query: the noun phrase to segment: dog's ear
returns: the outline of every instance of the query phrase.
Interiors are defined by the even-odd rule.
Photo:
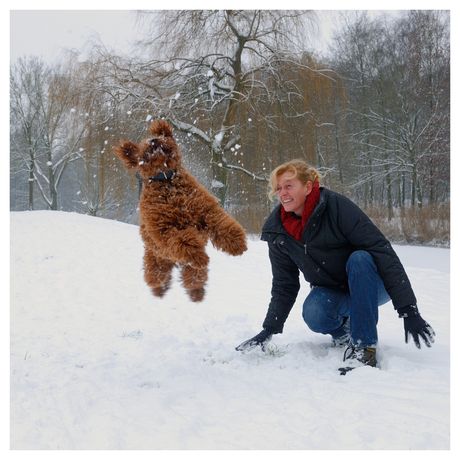
[[[173,134],[171,126],[164,120],[155,120],[150,126],[148,129],[152,134],[155,137],[159,137],[161,136],[173,138]]]
[[[118,145],[114,147],[114,151],[118,158],[122,161],[125,168],[130,169],[137,167],[140,159],[140,155],[139,146],[132,142],[126,141],[122,141]]]

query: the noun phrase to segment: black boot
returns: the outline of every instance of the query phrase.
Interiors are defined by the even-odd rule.
[[[356,368],[365,365],[376,367],[377,363],[376,356],[376,349],[368,347],[369,348],[358,348],[351,345],[345,350],[344,356],[344,362],[350,363],[348,367],[339,368],[341,375],[345,375],[348,372]]]
[[[350,341],[350,319],[346,318],[340,329],[341,329],[343,333],[340,337],[332,338],[332,346],[338,348],[348,346]]]

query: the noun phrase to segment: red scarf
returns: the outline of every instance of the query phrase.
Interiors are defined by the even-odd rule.
[[[306,200],[301,219],[292,212],[286,212],[283,205],[281,205],[281,219],[286,230],[291,236],[295,237],[298,241],[302,241],[302,235],[306,224],[312,213],[319,201],[320,196],[319,183],[315,181],[312,189]]]

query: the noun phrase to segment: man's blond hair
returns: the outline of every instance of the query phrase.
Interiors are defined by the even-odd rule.
[[[293,174],[292,178],[297,178],[302,184],[306,184],[310,180],[313,184],[316,180],[319,184],[320,182],[321,175],[313,168],[308,165],[304,160],[294,159],[279,166],[273,170],[270,176],[269,187],[269,191],[268,195],[270,200],[273,201],[274,197],[277,193],[277,187],[278,177],[288,171],[291,171]]]

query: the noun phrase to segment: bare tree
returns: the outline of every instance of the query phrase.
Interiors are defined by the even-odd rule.
[[[247,120],[239,116],[244,105],[244,112],[253,117],[264,118],[276,130],[276,123],[266,115],[267,106],[278,104],[284,111],[283,116],[299,117],[304,114],[285,109],[303,97],[294,81],[280,78],[288,74],[278,71],[287,63],[298,68],[307,65],[300,60],[305,47],[307,32],[311,30],[314,13],[310,11],[243,11],[227,10],[205,11],[164,11],[140,12],[139,19],[150,25],[149,36],[138,43],[142,58],[113,56],[100,46],[95,48],[94,61],[103,76],[105,90],[119,101],[130,98],[138,101],[138,108],[143,112],[148,104],[155,117],[164,117],[178,130],[194,138],[207,149],[212,170],[212,191],[223,202],[226,194],[228,170],[237,170],[247,174],[256,180],[266,181],[267,177],[262,170],[250,171],[232,161],[232,152],[241,141],[240,132]]]
[[[401,204],[403,205],[406,191],[405,181],[410,180],[412,205],[422,205],[423,195],[420,179],[426,159],[436,157],[448,151],[448,132],[449,118],[449,62],[448,35],[446,25],[440,19],[443,13],[429,11],[423,12],[411,11],[394,20],[383,17],[372,19],[364,12],[344,18],[342,30],[336,34],[333,48],[335,69],[347,79],[349,99],[348,120],[350,136],[356,152],[357,167],[360,174],[355,179],[355,188],[365,186],[365,203],[372,203],[374,199],[373,189],[383,177],[382,193],[377,194],[387,206],[389,218],[393,216],[393,193],[399,190],[395,187],[401,182],[403,188]]]
[[[51,73],[46,101],[42,109],[45,128],[43,135],[44,147],[44,157],[47,167],[37,164],[36,172],[37,184],[44,199],[51,210],[58,210],[57,200],[58,196],[57,190],[64,172],[69,164],[81,158],[81,150],[80,143],[88,125],[88,120],[78,109],[78,102],[72,89],[72,79],[70,75],[62,72],[60,68],[57,68]]]
[[[25,167],[29,173],[29,209],[33,209],[33,186],[36,185],[46,205],[52,210],[58,210],[58,190],[59,184],[68,165],[81,157],[79,144],[86,129],[87,122],[77,109],[78,104],[75,98],[75,93],[72,89],[72,76],[65,73],[59,65],[47,66],[35,57],[28,60],[20,59],[11,72],[11,103],[13,143],[12,147],[13,163],[19,169]]]
[[[11,126],[10,133],[12,157],[10,162],[13,175],[23,170],[27,171],[28,179],[28,210],[34,210],[34,189],[36,164],[43,151],[43,138],[44,126],[42,122],[42,107],[46,94],[46,80],[49,72],[44,63],[34,56],[29,59],[21,58],[12,66],[10,74],[10,120]]]
[[[410,138],[412,148],[410,157],[417,169],[413,173],[411,201],[413,205],[417,202],[421,205],[423,198],[423,190],[427,190],[430,204],[435,201],[435,191],[438,187],[438,179],[445,180],[449,173],[450,143],[450,24],[449,12],[444,11],[414,11],[406,12],[397,24],[403,58],[407,68],[407,75],[401,88],[402,98],[409,101],[408,93],[417,97],[406,104],[413,128]]]

